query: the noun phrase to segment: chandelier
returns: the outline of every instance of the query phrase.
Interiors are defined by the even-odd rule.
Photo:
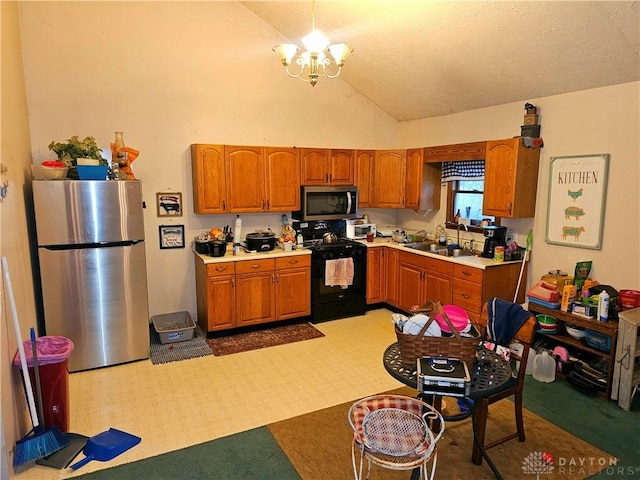
[[[306,81],[302,76],[305,72],[311,85],[315,86],[321,74],[329,78],[336,78],[340,73],[345,60],[354,50],[345,44],[331,44],[327,37],[319,30],[315,29],[315,0],[312,1],[312,32],[301,39],[306,50],[296,57],[300,49],[296,44],[283,44],[277,45],[272,49],[279,57],[288,75],[294,78],[300,78]],[[289,68],[295,56],[295,62],[300,68],[297,73],[292,73]],[[327,49],[337,69],[333,74],[328,69],[332,63],[331,59],[324,53]]]

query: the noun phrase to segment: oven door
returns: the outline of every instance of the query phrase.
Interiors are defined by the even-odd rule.
[[[366,297],[366,248],[356,250],[352,249],[344,251],[333,251],[328,253],[316,254],[312,254],[312,278],[311,283],[312,305],[320,305],[320,304]],[[326,280],[326,261],[341,258],[352,257],[354,266],[353,279],[353,283],[345,288],[341,286],[328,286]]]

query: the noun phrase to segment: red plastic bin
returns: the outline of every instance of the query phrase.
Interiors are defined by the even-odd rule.
[[[63,432],[69,432],[69,382],[68,359],[74,347],[73,343],[70,339],[60,336],[44,336],[36,339],[36,344],[38,355],[38,365],[42,395],[42,402],[44,418],[44,425],[48,427],[56,426]],[[31,341],[23,342],[32,388],[37,401],[37,395]],[[14,367],[21,368],[19,354],[14,357]]]

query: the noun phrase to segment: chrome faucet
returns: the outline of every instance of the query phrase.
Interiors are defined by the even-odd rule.
[[[460,222],[460,219],[458,219],[457,232],[457,243],[460,247],[460,227],[463,226],[464,226],[466,232],[467,231],[468,233],[468,229],[467,225]]]

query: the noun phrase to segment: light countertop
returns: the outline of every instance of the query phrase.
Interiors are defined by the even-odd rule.
[[[372,243],[365,240],[356,240],[371,248],[380,247],[384,246],[401,251],[405,251],[414,254],[433,258],[461,265],[482,269],[517,263],[521,263],[521,260],[514,261],[496,262],[495,260],[478,256],[449,257],[430,252],[410,248],[393,241],[389,238],[382,238],[376,237]]]
[[[291,251],[286,251],[276,246],[272,251],[249,253],[242,249],[239,255],[233,255],[233,247],[228,244],[225,256],[219,257],[214,257],[204,254],[199,254],[194,251],[194,254],[202,260],[206,264],[234,261],[239,261],[265,259],[299,255],[311,255],[311,250],[305,248],[299,249],[295,249]]]

